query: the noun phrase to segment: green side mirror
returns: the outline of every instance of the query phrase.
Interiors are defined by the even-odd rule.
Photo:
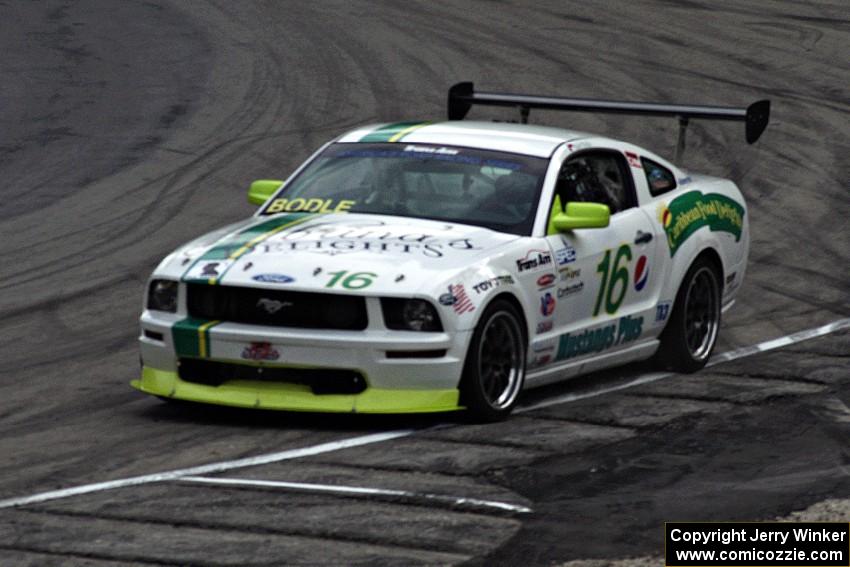
[[[250,184],[248,195],[248,200],[251,204],[258,205],[263,205],[281,186],[285,182],[278,180],[256,180]]]
[[[565,213],[559,213],[554,216],[552,223],[555,229],[559,232],[564,232],[580,228],[599,228],[608,227],[610,220],[610,208],[606,205],[597,203],[575,202],[567,202]]]

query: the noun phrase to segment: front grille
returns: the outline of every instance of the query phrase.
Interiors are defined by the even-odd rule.
[[[197,318],[268,326],[344,330],[364,330],[368,322],[364,297],[359,296],[223,286],[200,284],[187,284],[187,307],[190,315]]]
[[[289,368],[265,366],[261,367],[198,359],[180,358],[178,368],[179,376],[183,381],[213,386],[218,386],[226,382],[236,380],[245,380],[308,385],[315,395],[340,394],[357,394],[363,392],[367,386],[362,374],[353,370]]]

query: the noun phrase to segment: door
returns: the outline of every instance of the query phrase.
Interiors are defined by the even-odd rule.
[[[649,215],[638,206],[630,169],[622,153],[615,150],[591,150],[568,156],[561,168],[555,192],[557,201],[564,203],[571,201],[596,202],[608,205],[611,211],[610,225],[604,228],[575,230],[547,236],[558,270],[552,297],[558,304],[554,314],[554,327],[559,335],[553,362],[560,362],[622,350],[639,342],[654,321],[656,304],[663,272],[656,262],[663,261],[664,243],[655,233],[654,225]]]

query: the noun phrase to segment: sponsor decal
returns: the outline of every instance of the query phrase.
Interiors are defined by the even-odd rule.
[[[454,305],[457,301],[456,297],[450,293],[446,293],[439,295],[438,302],[442,305],[446,306],[450,306]]]
[[[545,355],[540,355],[535,357],[532,363],[532,367],[538,367],[546,365],[552,361],[552,355],[548,354],[543,354]]]
[[[357,203],[353,200],[339,200],[335,202],[334,199],[314,198],[303,198],[297,197],[292,199],[282,198],[275,199],[268,204],[261,214],[266,215],[284,212],[332,213],[346,212]]]
[[[261,297],[257,302],[255,306],[256,308],[265,310],[269,315],[276,313],[282,309],[293,306],[293,302],[275,300],[270,298]]]
[[[259,274],[252,277],[253,280],[264,283],[275,283],[282,284],[291,283],[296,280],[288,275],[271,273],[269,274]]]
[[[635,152],[625,151],[624,153],[628,161],[629,165],[634,168],[642,169],[642,168],[639,156]]]
[[[567,146],[569,151],[576,151],[578,150],[592,147],[592,143],[585,141],[581,141],[577,142],[568,143]]]
[[[615,323],[573,334],[569,333],[560,336],[556,360],[566,360],[588,354],[601,352],[616,346],[623,345],[638,339],[642,333],[643,317],[623,316]]]
[[[538,278],[536,283],[540,289],[544,289],[553,286],[556,279],[555,274],[544,274]]]
[[[252,342],[242,350],[241,356],[243,359],[259,361],[269,361],[278,360],[280,355],[278,351],[272,347],[271,343],[265,342]]]
[[[247,271],[253,267],[253,263],[249,261],[243,267],[243,271]]]
[[[532,345],[532,349],[534,353],[550,352],[554,351],[555,348],[553,344],[543,343],[536,343]]]
[[[546,321],[538,322],[536,329],[536,333],[539,334],[547,332],[552,330],[553,326],[553,320],[548,320]]]
[[[228,259],[222,259],[213,261],[198,261],[189,268],[182,279],[192,281],[200,281],[204,283],[213,284],[219,280],[235,261]]]
[[[545,317],[549,317],[554,313],[556,306],[556,300],[549,291],[545,295],[540,298],[541,302],[541,306],[540,310],[542,315]]]
[[[477,294],[483,293],[493,288],[503,285],[511,285],[515,283],[513,277],[510,275],[501,275],[475,284],[472,288]]]
[[[385,227],[383,222],[370,221],[352,226],[349,222],[340,227],[330,223],[300,228],[280,235],[253,249],[253,253],[260,254],[295,252],[307,252],[330,255],[361,252],[419,254],[431,258],[440,258],[450,252],[482,250],[468,238],[457,238],[447,239],[428,233],[402,232]]]
[[[565,243],[565,247],[559,249],[555,251],[556,261],[559,266],[567,264],[576,261],[576,253],[575,249],[571,246]]]
[[[656,309],[655,322],[658,323],[666,321],[669,315],[672,304],[672,301],[662,301],[657,304]]]
[[[443,155],[456,155],[460,152],[458,150],[444,147],[436,148],[425,146],[407,145],[403,151],[408,152],[425,153]]]
[[[217,269],[220,263],[221,262],[208,262],[202,266],[201,277],[215,277],[219,275]]]
[[[547,250],[529,250],[523,258],[516,260],[517,269],[520,272],[543,268],[552,264],[552,256]]]
[[[639,292],[644,289],[648,280],[649,271],[647,259],[645,255],[642,255],[637,261],[634,270],[633,278],[634,282],[634,289]]]
[[[464,284],[454,284],[448,286],[449,293],[455,300],[452,306],[455,312],[460,315],[474,311],[474,305],[468,296],[463,285]]]
[[[557,290],[557,296],[559,299],[573,294],[580,293],[583,289],[584,283],[580,281],[574,284],[568,285]]]
[[[738,242],[741,236],[745,211],[743,207],[733,200],[723,195],[715,193],[704,194],[699,191],[691,191],[674,199],[669,205],[667,211],[662,214],[662,221],[668,240],[671,257],[675,255],[680,246],[695,232],[703,227],[707,227],[712,231],[721,231],[731,233]],[[669,218],[663,216],[669,213]]]
[[[567,267],[559,269],[560,277],[561,281],[565,281],[574,279],[580,277],[581,273],[581,269],[572,269]]]
[[[691,183],[692,182],[692,178],[690,176],[686,176],[686,177],[679,179],[678,182],[679,185],[686,185]]]

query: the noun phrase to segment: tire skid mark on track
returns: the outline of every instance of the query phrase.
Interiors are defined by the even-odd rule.
[[[168,562],[134,555],[130,556],[117,554],[113,555],[98,553],[79,553],[68,551],[58,551],[32,546],[0,544],[0,551],[21,552],[37,555],[47,556],[53,558],[71,558],[83,560],[89,560],[111,562],[119,562],[123,564],[130,562],[134,564],[147,565],[154,565],[166,567],[185,567],[185,563],[181,562]],[[195,567],[213,567],[217,564],[209,563],[195,563]]]
[[[193,467],[78,486],[19,497],[0,500],[0,509],[16,507],[84,494],[157,482],[177,480],[184,477],[195,476],[272,463],[333,452],[343,449],[357,447],[410,436],[421,430],[405,429],[367,435],[296,449]],[[714,356],[707,367],[742,358],[832,333],[850,327],[850,317],[823,326],[802,331]],[[514,413],[524,413],[538,409],[602,395],[665,379],[677,375],[673,373],[648,373],[612,387],[581,393],[563,395],[517,408]]]
[[[275,527],[261,525],[241,526],[219,522],[193,520],[181,520],[173,518],[164,519],[146,515],[134,516],[102,512],[85,512],[47,509],[41,510],[36,508],[24,510],[26,514],[73,518],[85,520],[105,520],[130,524],[141,524],[177,527],[214,531],[226,530],[230,532],[258,535],[271,535],[296,537],[300,539],[315,540],[317,545],[321,545],[336,541],[358,544],[366,544],[416,552],[425,552],[434,551],[434,545],[417,545],[413,543],[401,543],[388,540],[329,531],[323,532],[295,526]],[[449,549],[450,552],[462,552],[462,549]]]

